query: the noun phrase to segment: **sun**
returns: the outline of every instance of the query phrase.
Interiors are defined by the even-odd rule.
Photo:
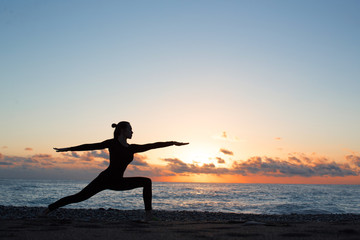
[[[212,151],[208,149],[204,148],[199,148],[195,150],[184,151],[181,155],[180,158],[183,162],[190,164],[196,164],[201,166],[204,164],[209,164],[213,162],[212,159],[214,159],[216,157]]]
[[[195,151],[190,153],[192,154],[189,154],[189,160],[193,163],[202,164],[200,165],[207,164],[210,162],[211,156],[208,152],[199,150],[200,151]]]

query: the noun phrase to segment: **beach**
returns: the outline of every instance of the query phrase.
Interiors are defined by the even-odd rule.
[[[143,221],[144,210],[92,209],[72,209],[64,208],[56,211],[45,217],[37,216],[45,209],[41,207],[22,207],[0,206],[0,239],[108,239],[112,238],[131,239],[260,239],[360,239],[360,214],[325,214],[315,215],[309,214],[303,215],[299,214],[281,215],[243,214],[214,212],[186,211],[154,211],[154,220],[147,222]]]

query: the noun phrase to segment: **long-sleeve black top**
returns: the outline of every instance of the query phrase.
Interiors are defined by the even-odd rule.
[[[133,161],[133,157],[135,153],[144,152],[149,150],[158,148],[167,147],[173,145],[173,142],[159,142],[141,145],[137,144],[131,144],[127,147],[123,146],[118,140],[114,139],[109,139],[99,143],[85,144],[73,147],[68,148],[68,150],[73,151],[79,151],[98,150],[108,148],[110,160],[110,164],[107,170],[112,172],[116,172],[116,175],[122,177],[128,165]]]

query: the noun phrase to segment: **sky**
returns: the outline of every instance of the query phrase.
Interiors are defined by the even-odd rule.
[[[124,120],[131,122],[134,134],[129,143],[141,144],[162,141],[191,142],[187,146],[163,148],[137,154],[126,172],[126,176],[147,176],[156,181],[189,182],[280,183],[360,184],[360,108],[360,29],[360,1],[306,0],[299,1],[271,0],[232,0],[130,1],[93,0],[59,1],[29,0],[0,0],[0,112],[0,178],[51,179],[83,179],[90,180],[108,166],[108,150],[81,152],[56,153],[52,147],[66,147],[102,141],[113,137],[111,124]]]

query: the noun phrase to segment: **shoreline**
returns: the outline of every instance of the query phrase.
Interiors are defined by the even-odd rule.
[[[360,239],[360,214],[320,214],[313,215],[309,214],[303,215],[294,214],[284,215],[269,215],[190,211],[154,211],[154,215],[158,220],[146,222],[142,221],[144,214],[144,210],[89,209],[79,209],[63,208],[57,210],[45,217],[37,217],[46,207],[17,207],[0,205],[0,239],[8,240],[36,239],[40,240],[59,239],[86,239],[90,240],[119,238],[133,240],[137,239],[146,240],[162,239],[171,240],[180,239],[184,240],[223,239],[251,239],[255,240],[272,239],[313,239],[317,240],[324,239],[330,240],[341,239]]]
[[[196,221],[207,222],[241,222],[252,221],[268,223],[297,222],[326,222],[330,223],[343,222],[347,222],[360,223],[360,214],[286,214],[278,215],[256,214],[234,213],[217,212],[195,211],[179,211],[153,210],[153,215],[160,221],[167,221],[190,222]],[[141,219],[144,215],[144,210],[130,210],[106,209],[102,208],[96,209],[86,209],[64,208],[60,208],[49,214],[46,218],[59,219],[69,219],[83,221],[103,221],[107,222],[120,221],[132,221]],[[0,205],[0,219],[4,220],[27,219],[31,219],[38,218],[40,213],[46,208],[44,207],[32,207],[4,206]]]

